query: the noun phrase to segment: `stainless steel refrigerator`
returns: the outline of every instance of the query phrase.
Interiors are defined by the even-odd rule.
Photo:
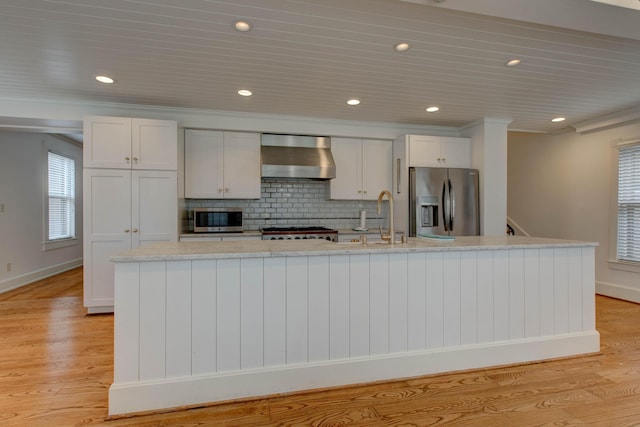
[[[479,205],[479,179],[478,170],[474,169],[450,168],[409,168],[409,236],[428,236],[432,235],[447,236],[480,235]]]

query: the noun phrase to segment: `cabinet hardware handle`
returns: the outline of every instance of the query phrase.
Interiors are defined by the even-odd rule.
[[[133,159],[136,164],[138,163],[139,159],[136,157],[133,158]]]
[[[136,229],[135,227],[132,231],[134,232],[132,233],[137,233],[138,231],[137,227]]]
[[[129,229],[125,229],[124,231],[125,233],[129,233],[131,231]]]
[[[222,189],[220,187],[218,190],[218,193],[222,193]]]
[[[225,193],[228,193],[229,191],[229,189],[227,188],[225,188]]]
[[[400,158],[397,158],[396,161],[396,181],[397,187],[396,191],[399,195],[401,191],[400,192],[401,181],[400,183],[401,175],[401,169],[400,171],[401,162]]]
[[[128,163],[130,161],[130,157],[125,157],[125,159]]]
[[[366,194],[367,194],[367,190],[364,190],[363,193]]]

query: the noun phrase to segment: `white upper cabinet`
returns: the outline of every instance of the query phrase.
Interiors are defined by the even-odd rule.
[[[471,142],[469,138],[446,137],[411,135],[409,138],[409,167],[441,167],[468,168],[471,164]]]
[[[391,190],[392,180],[392,145],[391,141],[353,139],[349,138],[332,138],[331,142],[332,152],[336,166],[336,178],[330,181],[330,199],[357,200],[376,200],[381,190]]]
[[[260,134],[254,133],[214,131],[186,129],[185,134],[185,198],[221,199],[260,199],[261,193]]]
[[[84,168],[104,168],[150,170],[177,170],[177,122],[173,121],[101,116],[89,116],[84,119]]]

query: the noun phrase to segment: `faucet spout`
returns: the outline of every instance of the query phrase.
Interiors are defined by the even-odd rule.
[[[389,234],[388,238],[389,244],[395,244],[394,222],[393,211],[393,197],[391,192],[387,190],[383,190],[379,195],[377,201],[377,213],[380,214],[381,210],[381,203],[385,195],[386,195],[389,201],[389,226],[388,230]],[[384,236],[382,236],[384,240],[388,240]]]

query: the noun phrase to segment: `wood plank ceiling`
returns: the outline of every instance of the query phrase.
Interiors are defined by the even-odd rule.
[[[571,124],[640,105],[640,41],[480,15],[395,0],[11,0],[3,0],[0,23],[0,103],[18,99],[37,99],[120,103],[405,124],[461,126],[483,117],[512,119],[511,129],[550,132]],[[254,25],[246,34],[234,30],[231,22],[244,18]],[[118,79],[115,85],[99,85],[92,77],[105,73]],[[393,45],[406,40],[412,47],[404,53],[394,52]],[[522,65],[509,69],[504,62],[515,57],[522,59]],[[554,116],[566,116],[569,120],[562,125],[549,122]],[[442,111],[429,115],[424,108],[435,103]],[[362,104],[352,108],[345,103],[350,98],[359,98]],[[237,96],[238,89],[251,89],[253,97]]]

